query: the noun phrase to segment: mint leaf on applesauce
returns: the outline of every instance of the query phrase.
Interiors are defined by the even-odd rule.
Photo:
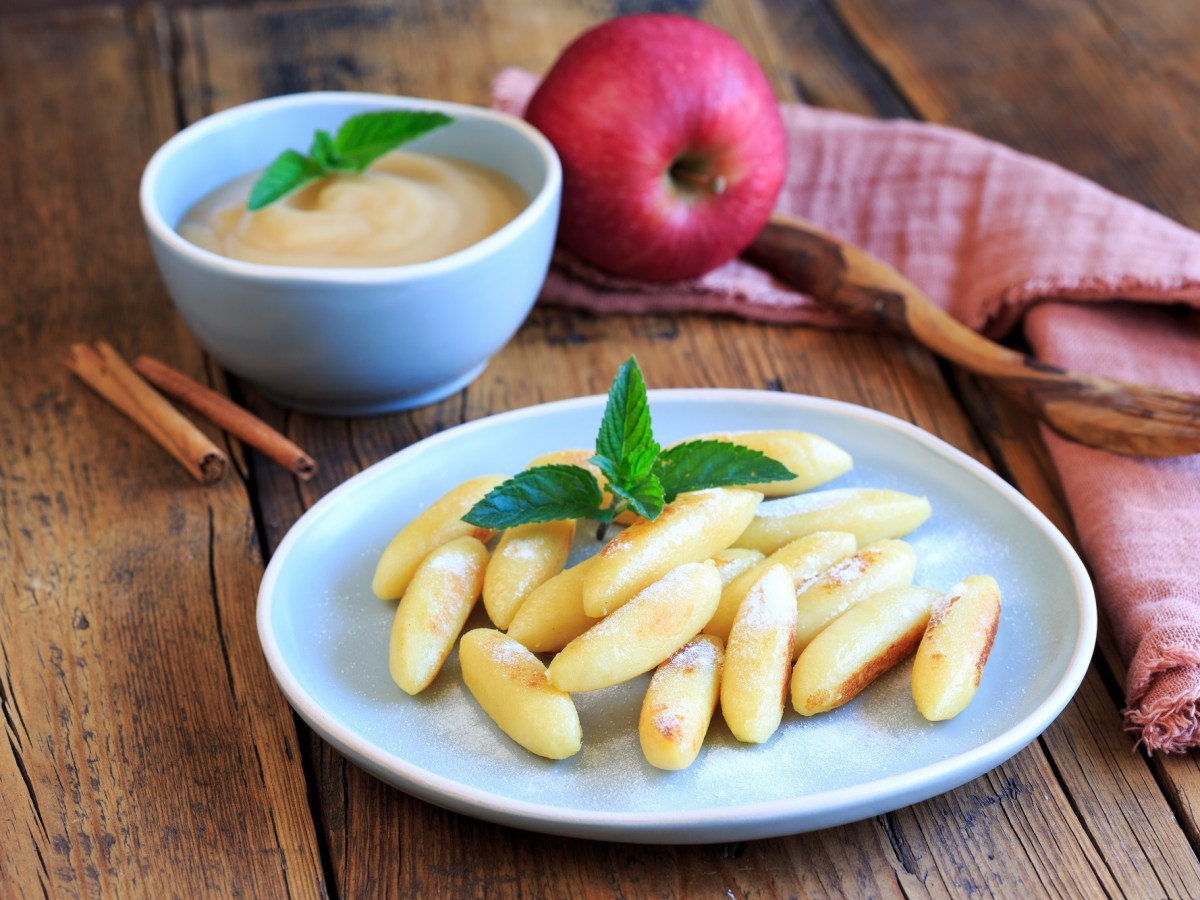
[[[251,191],[248,203],[249,210],[255,210],[274,202],[303,185],[322,177],[328,170],[317,160],[293,150],[286,150],[261,174]]]
[[[424,134],[453,122],[453,118],[439,112],[416,110],[387,110],[357,114],[347,119],[333,136],[323,130],[317,130],[307,156],[291,149],[283,151],[262,173],[252,188],[246,207],[251,211],[260,209],[312,182],[333,173],[363,171],[372,162],[386,153]]]
[[[449,124],[453,121],[451,117],[438,112],[407,110],[360,114],[353,116],[345,122],[334,137],[334,147],[335,159],[341,164],[360,171],[380,156],[428,132]]]
[[[601,484],[589,470],[581,466],[558,464],[530,468],[496,486],[462,518],[476,527],[503,529],[522,524],[572,518],[588,518],[601,523],[600,538],[606,525],[627,509],[646,519],[656,519],[665,505],[682,492],[710,488],[788,480],[797,477],[782,464],[755,450],[722,440],[693,440],[662,450],[653,437],[648,400],[643,375],[632,356],[621,367],[611,387],[596,442],[596,454],[588,460],[603,474],[612,500],[604,506]]]

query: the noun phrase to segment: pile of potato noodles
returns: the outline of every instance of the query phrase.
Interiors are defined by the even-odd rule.
[[[944,592],[913,584],[916,555],[904,538],[932,514],[927,498],[881,488],[819,488],[852,468],[852,456],[823,437],[800,431],[759,431],[702,435],[740,443],[778,460],[798,476],[793,480],[749,487],[712,488],[679,495],[654,521],[632,520],[593,556],[567,567],[577,525],[574,520],[527,524],[496,533],[464,523],[462,516],[506,476],[486,475],[463,482],[427,508],[398,533],[379,558],[372,586],[380,599],[398,600],[389,643],[389,670],[398,687],[412,696],[433,682],[457,642],[463,682],[501,731],[531,752],[553,760],[572,756],[582,747],[583,729],[571,694],[611,687],[652,671],[637,729],[645,759],[662,770],[684,769],[697,758],[718,705],[731,734],[742,743],[763,743],[779,729],[788,703],[803,717],[841,707],[895,664],[912,656],[912,694],[917,710],[932,722],[961,713],[975,694],[996,633],[1000,611],[1000,589],[990,575],[969,575]],[[568,463],[586,466],[590,450],[564,450],[537,458],[529,464]],[[462,629],[480,597],[493,628]]]

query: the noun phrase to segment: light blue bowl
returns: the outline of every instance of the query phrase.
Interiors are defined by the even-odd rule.
[[[521,119],[480,107],[379,94],[322,92],[284,96],[245,104],[207,117],[170,138],[150,159],[140,185],[140,204],[155,259],[174,305],[203,348],[231,373],[251,382],[280,404],[311,412],[342,415],[381,413],[433,403],[471,383],[523,323],[544,281],[556,233],[561,192],[561,165],[550,143]],[[416,140],[410,147],[478,162],[507,175],[532,198],[528,207],[500,231],[455,254],[425,263],[392,267],[337,269],[266,265],[227,259],[187,242],[174,229],[192,205],[220,185],[269,164],[284,148],[307,149],[316,128],[333,131],[352,114],[390,108],[437,110],[454,117],[455,123]]]

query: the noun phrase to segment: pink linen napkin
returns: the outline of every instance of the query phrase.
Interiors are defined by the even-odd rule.
[[[1026,334],[1040,357],[1058,365],[1200,393],[1200,313],[1165,304],[1200,306],[1200,235],[1055,165],[952,128],[907,121],[884,121],[786,103],[782,107],[792,157],[778,209],[813,222],[891,263],[951,314],[974,328],[1001,335],[1025,316]],[[1183,752],[1200,744],[1200,567],[1193,561],[1190,539],[1200,528],[1200,455],[1168,460],[1120,457],[1063,440],[1046,431],[1047,443],[1060,474],[1086,560],[1128,666],[1126,724],[1148,751]],[[739,260],[696,280],[669,285],[648,285],[608,276],[559,250],[539,302],[606,313],[723,313],[769,322],[838,326],[840,318]],[[493,82],[494,105],[520,116],[538,77],[519,69],[504,69]]]
[[[1126,680],[1126,725],[1149,751],[1183,752],[1200,745],[1200,568],[1194,538],[1200,528],[1200,455],[1160,459],[1122,457],[1061,439],[1044,427],[1043,432],[1068,499],[1083,554],[1093,574],[1099,597],[1111,619],[1120,651],[1128,665]],[[1039,303],[1025,318],[1025,332],[1040,357],[1068,367],[1102,372],[1113,377],[1200,393],[1200,314],[1134,307],[1129,304],[1082,305],[1056,302]]]

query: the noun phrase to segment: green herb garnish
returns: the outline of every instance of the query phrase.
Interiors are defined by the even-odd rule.
[[[604,526],[627,509],[651,521],[680,493],[708,488],[789,480],[797,477],[783,465],[758,451],[721,440],[693,440],[662,450],[654,439],[644,378],[633,356],[623,364],[612,384],[596,442],[596,454],[588,460],[604,474],[612,500],[604,507],[601,487],[593,474],[581,466],[558,464],[528,468],[492,489],[462,518],[471,525],[494,529],[506,529],[522,524],[572,518],[591,518]]]
[[[451,123],[453,118],[438,112],[407,110],[388,110],[358,114],[345,121],[334,136],[323,130],[317,130],[307,156],[291,149],[284,151],[262,173],[250,192],[247,207],[252,211],[260,209],[313,181],[334,173],[360,173],[372,162],[384,154],[426,133]]]

